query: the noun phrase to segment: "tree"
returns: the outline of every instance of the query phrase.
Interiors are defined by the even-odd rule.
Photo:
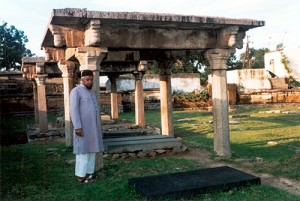
[[[283,43],[280,43],[276,45],[276,50],[281,50],[285,48]]]
[[[248,64],[249,69],[250,68],[264,68],[264,55],[265,53],[271,51],[267,48],[263,48],[257,49],[253,48],[249,48],[249,58],[246,58],[246,53],[242,53],[240,56],[240,60],[245,61],[245,64]],[[247,67],[247,66],[245,67],[246,69]],[[249,63],[250,61],[250,65]]]
[[[12,25],[8,27],[6,22],[3,22],[3,25],[0,26],[0,66],[1,68],[5,67],[7,69],[14,68],[19,70],[22,62],[22,57],[27,56],[33,56],[36,54],[33,54],[30,50],[25,47],[25,43],[27,43],[28,39],[26,35],[25,35],[23,31],[19,30],[14,26]]]
[[[242,68],[242,61],[238,60],[235,54],[234,54],[230,56],[227,62],[227,65],[229,70],[240,69]]]

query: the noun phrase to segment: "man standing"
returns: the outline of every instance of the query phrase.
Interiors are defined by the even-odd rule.
[[[92,90],[93,82],[93,72],[90,70],[83,70],[81,77],[81,84],[73,89],[72,90],[70,96],[70,108],[71,118],[74,128],[74,136],[73,151],[76,156],[75,173],[77,177],[78,182],[85,183],[92,182],[95,166],[96,153],[103,152],[104,147],[103,144],[101,128],[100,117],[100,113],[98,105],[98,101],[95,95]]]

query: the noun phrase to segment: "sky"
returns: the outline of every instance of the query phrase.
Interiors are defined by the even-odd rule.
[[[287,48],[300,48],[300,0],[0,0],[0,23],[7,22],[9,26],[13,25],[19,30],[23,30],[29,41],[25,46],[38,56],[45,56],[40,47],[53,9],[74,8],[86,8],[91,11],[137,12],[147,12],[176,14],[201,16],[224,17],[242,19],[244,18],[265,21],[266,26],[252,29],[247,32],[249,39],[249,47],[257,48],[268,48],[275,51],[277,44],[282,43]],[[241,53],[245,51],[245,44],[243,49],[236,52]],[[244,43],[247,41],[245,37]]]

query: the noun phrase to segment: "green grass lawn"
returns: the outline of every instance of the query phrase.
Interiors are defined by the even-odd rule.
[[[231,148],[233,153],[233,157],[229,162],[236,163],[234,159],[238,158],[252,161],[247,165],[259,172],[264,172],[272,174],[276,176],[282,176],[300,180],[300,155],[296,153],[296,148],[300,148],[300,114],[266,113],[266,111],[279,110],[275,108],[256,108],[254,109],[241,109],[230,113],[230,116],[240,114],[250,114],[251,117],[234,119],[240,123],[230,125],[230,134]],[[212,112],[182,111],[175,111],[173,116],[175,135],[183,138],[185,142],[192,142],[213,152],[213,124],[209,122],[213,119]],[[160,127],[160,111],[146,112],[145,118],[148,125]],[[134,113],[123,113],[120,117],[134,120]],[[268,145],[269,140],[279,143],[276,146]],[[284,108],[284,110],[300,110],[298,107]]]
[[[1,152],[1,200],[95,200],[112,201],[147,200],[135,192],[128,184],[128,178],[190,170],[204,167],[199,165],[196,161],[177,158],[175,157],[164,157],[126,160],[124,159],[105,159],[104,162],[103,176],[97,179],[94,183],[88,184],[78,184],[74,175],[74,165],[67,164],[66,161],[74,158],[70,149],[66,149],[63,143],[54,143],[50,144],[28,144],[6,147],[2,147]],[[217,192],[187,199],[184,200],[228,200],[232,201],[247,200],[299,200],[299,196],[293,195],[281,190],[266,186],[252,186],[239,189],[234,189],[228,192]],[[58,148],[57,154],[49,154],[47,148]],[[167,201],[172,199],[163,199]]]
[[[196,161],[173,157],[164,157],[137,159],[104,159],[103,176],[90,185],[77,184],[74,174],[74,165],[69,165],[66,161],[75,158],[71,150],[65,148],[64,143],[54,142],[40,144],[26,144],[1,147],[1,186],[1,200],[91,200],[118,201],[145,200],[128,185],[129,178],[205,168]],[[248,118],[235,119],[241,124],[230,125],[231,145],[233,156],[228,162],[244,166],[234,159],[250,159],[249,166],[252,170],[272,174],[276,176],[284,176],[300,180],[300,156],[296,155],[295,148],[300,146],[299,142],[300,134],[300,114],[293,114],[259,113],[259,111],[271,109],[254,109],[250,110],[239,110],[229,115],[244,113],[251,114]],[[208,122],[213,119],[211,112],[174,112],[174,124],[176,136],[182,137],[187,144],[200,146],[209,150],[213,151],[213,124]],[[300,200],[300,196],[293,195],[281,190],[262,185],[246,187],[241,189],[234,189],[228,192],[217,192],[184,200],[227,200],[232,201],[249,200]],[[146,124],[160,127],[160,112],[146,111]],[[134,121],[134,113],[123,113],[119,117]],[[48,148],[56,148],[59,150],[53,154],[47,151]],[[267,145],[267,141],[275,141],[279,144],[275,146]],[[18,129],[23,130],[21,125]],[[256,160],[258,156],[261,160]]]

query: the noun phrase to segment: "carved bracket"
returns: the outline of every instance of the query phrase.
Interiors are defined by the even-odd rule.
[[[52,34],[53,34],[54,40],[54,46],[57,47],[62,47],[66,45],[65,34],[63,32],[63,28],[59,26],[55,25],[50,25],[49,27]]]
[[[94,19],[93,19],[86,25],[85,36],[85,46],[96,46],[100,44],[100,30],[101,24],[100,20]]]
[[[146,61],[140,61],[138,66],[137,69],[139,71],[144,71],[144,72],[148,70],[148,62]]]
[[[238,26],[231,26],[226,28],[225,28],[218,32],[217,41],[217,48],[236,48],[240,49],[243,48],[243,40],[245,36],[245,31],[241,31]]]

